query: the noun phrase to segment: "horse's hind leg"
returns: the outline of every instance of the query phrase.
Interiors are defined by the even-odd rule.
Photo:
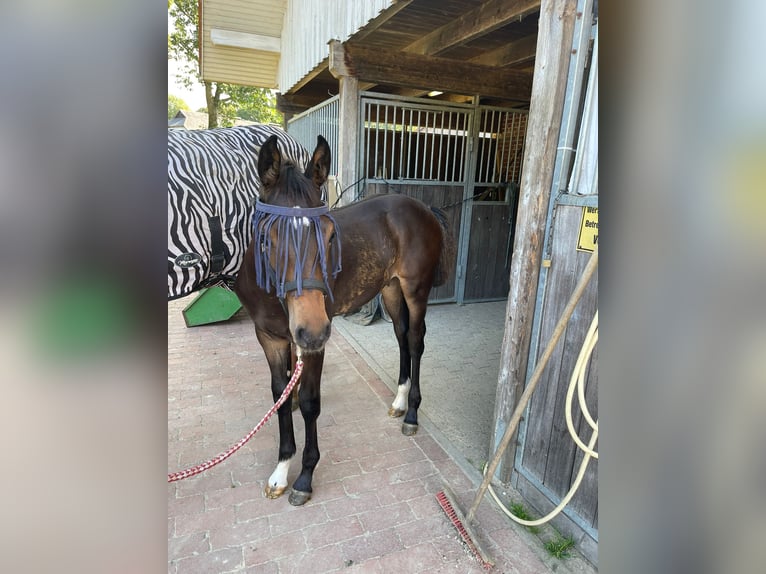
[[[392,321],[400,352],[400,369],[396,396],[389,410],[389,416],[399,417],[405,414],[407,407],[407,399],[411,385],[411,358],[408,340],[409,322],[409,313],[399,283],[398,279],[394,279],[381,292],[384,305]]]
[[[408,313],[409,322],[406,337],[407,346],[411,359],[410,386],[408,396],[408,406],[402,426],[402,433],[409,436],[414,435],[418,429],[418,423],[417,412],[421,402],[420,383],[419,385],[421,360],[424,350],[424,340],[426,332],[425,316],[426,312],[428,295],[430,288],[424,288],[423,283],[413,288],[408,283],[402,282],[402,290]]]
[[[277,467],[268,479],[264,492],[268,498],[275,499],[282,495],[287,486],[287,477],[291,460],[296,451],[292,417],[292,409],[290,401],[286,401],[278,410],[279,436],[279,450]],[[288,383],[287,373],[291,366],[290,344],[288,340],[274,338],[256,330],[257,337],[262,346],[270,368],[272,394],[274,402],[278,400]]]
[[[304,354],[304,366],[299,397],[299,404],[305,425],[305,444],[303,454],[302,469],[300,474],[294,483],[289,498],[290,504],[296,506],[302,505],[311,498],[313,473],[320,458],[320,454],[318,446],[317,420],[321,410],[320,389],[321,376],[323,364],[324,351],[317,353]]]

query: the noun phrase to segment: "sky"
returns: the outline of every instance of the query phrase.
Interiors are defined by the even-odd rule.
[[[176,81],[177,76],[180,66],[176,60],[168,59],[168,93],[181,98],[189,105],[190,109],[195,111],[206,106],[204,88],[201,83],[195,83],[190,91]]]

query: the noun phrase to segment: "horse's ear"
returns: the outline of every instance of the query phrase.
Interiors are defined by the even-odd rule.
[[[321,187],[326,181],[330,171],[331,159],[331,154],[329,144],[322,135],[317,135],[317,145],[312,155],[312,157],[306,170],[305,175],[313,180],[317,187]]]
[[[260,150],[258,160],[258,174],[263,185],[271,185],[275,184],[279,177],[281,165],[281,155],[278,148],[278,139],[276,135],[273,135],[265,141]]]

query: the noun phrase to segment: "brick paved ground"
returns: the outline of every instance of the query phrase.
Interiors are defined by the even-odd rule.
[[[276,417],[229,460],[199,476],[168,485],[168,573],[224,573],[416,572],[473,573],[483,571],[462,545],[458,536],[434,498],[445,483],[457,493],[464,511],[468,509],[476,486],[423,426],[415,437],[404,437],[400,431],[401,419],[391,419],[385,414],[394,395],[337,330],[327,345],[319,433],[321,460],[315,472],[313,498],[304,507],[291,507],[285,497],[268,501],[261,492],[275,465],[277,453]],[[249,319],[242,313],[226,323],[186,329],[181,313],[188,299],[168,304],[168,471],[173,471],[201,462],[223,451],[249,431],[270,407],[269,372]],[[495,573],[551,573],[535,539],[511,523],[488,502],[483,503],[477,514],[482,541],[497,562]],[[303,445],[303,419],[296,413],[296,437],[300,453]],[[290,470],[290,482],[300,472],[297,459]]]

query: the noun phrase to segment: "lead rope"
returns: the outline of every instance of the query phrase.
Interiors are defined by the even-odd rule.
[[[287,386],[278,400],[270,409],[256,426],[244,437],[237,443],[226,451],[221,453],[214,458],[208,461],[186,469],[168,474],[167,483],[173,482],[191,477],[201,473],[224,461],[238,450],[252,438],[256,433],[282,405],[287,399],[298,381],[303,369],[303,362],[299,352],[293,374]]]

